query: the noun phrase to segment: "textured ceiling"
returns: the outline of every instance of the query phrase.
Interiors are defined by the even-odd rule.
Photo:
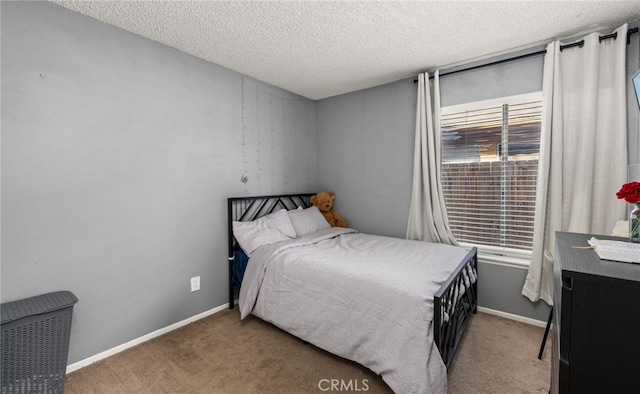
[[[422,1],[418,2],[396,1],[375,2],[371,1],[330,2],[326,1],[90,1],[50,0],[59,5],[182,51],[311,99],[320,99],[414,76],[421,71],[447,67],[560,39],[640,20],[640,1]]]

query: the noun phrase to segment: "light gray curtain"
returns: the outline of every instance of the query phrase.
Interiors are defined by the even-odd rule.
[[[449,227],[440,178],[441,158],[440,100],[439,74],[436,70],[433,80],[433,90],[430,89],[429,74],[425,73],[418,75],[418,83],[413,181],[407,233],[406,238],[410,239],[458,245]]]
[[[600,41],[600,34],[594,33],[584,37],[584,46],[560,50],[560,41],[548,45],[545,60],[543,83],[543,112],[532,260],[522,291],[531,301],[544,300],[548,305],[553,305],[553,257],[555,245],[555,231],[601,234],[610,234],[616,222],[626,217],[626,207],[624,202],[616,198],[616,193],[626,181],[627,162],[626,85],[625,77],[627,24],[616,30],[617,38]]]

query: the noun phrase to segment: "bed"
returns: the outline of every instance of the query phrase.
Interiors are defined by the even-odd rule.
[[[400,393],[447,393],[447,373],[471,315],[477,312],[477,249],[467,250],[453,246],[365,234],[349,228],[330,228],[319,221],[309,199],[313,194],[297,194],[228,198],[229,266],[229,308],[233,310],[237,293],[241,319],[252,314],[324,350],[359,363],[380,375],[393,391]]]

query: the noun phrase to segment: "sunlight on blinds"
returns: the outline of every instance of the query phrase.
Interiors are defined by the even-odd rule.
[[[531,250],[535,205],[535,195],[540,139],[540,128],[542,105],[541,100],[444,114],[441,119],[442,139],[442,184],[451,228],[458,241],[476,244]]]

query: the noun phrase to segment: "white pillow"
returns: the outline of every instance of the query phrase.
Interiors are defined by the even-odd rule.
[[[249,255],[260,246],[266,245],[296,237],[296,232],[284,208],[278,211],[249,222],[244,222],[234,221],[232,223],[234,236],[243,250]]]
[[[288,215],[297,236],[298,237],[324,229],[330,228],[329,224],[317,207],[312,206],[306,209],[290,211]]]

